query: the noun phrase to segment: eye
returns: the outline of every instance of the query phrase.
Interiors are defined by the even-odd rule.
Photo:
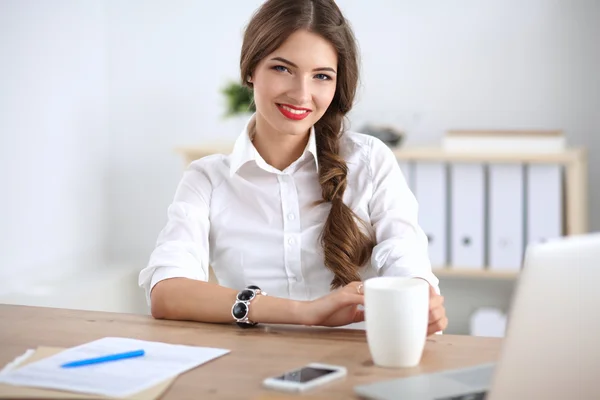
[[[331,80],[331,77],[325,74],[318,74],[314,76],[316,77],[315,78],[319,80]]]
[[[272,69],[277,71],[280,72],[289,72],[288,68],[285,67],[280,65],[275,65],[277,66],[272,67]]]

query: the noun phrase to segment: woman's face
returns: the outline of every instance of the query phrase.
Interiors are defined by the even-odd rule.
[[[257,120],[261,119],[275,131],[288,135],[304,135],[323,115],[331,103],[336,90],[337,54],[333,46],[319,35],[303,30],[299,30],[294,33],[276,50],[263,59],[257,66],[251,79],[254,87],[254,97],[257,113]]]

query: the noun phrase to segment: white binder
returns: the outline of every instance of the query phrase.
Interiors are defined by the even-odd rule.
[[[485,265],[485,216],[486,212],[485,201],[485,170],[483,164],[466,164],[456,163],[451,166],[451,196],[450,235],[451,239],[450,258],[452,267],[471,269],[482,269]]]
[[[400,168],[403,175],[404,176],[409,188],[414,191],[414,185],[413,172],[412,163],[407,161],[399,161],[398,164]]]
[[[419,203],[419,221],[420,225],[427,235],[429,240],[429,254],[432,265],[435,268],[445,267],[448,263],[447,254],[447,170],[445,164],[441,163],[414,162],[413,167],[414,186],[413,190]]]
[[[527,244],[543,242],[563,235],[563,191],[562,168],[560,165],[543,164],[530,164],[527,169]]]
[[[489,255],[489,267],[493,270],[519,270],[523,260],[524,238],[524,177],[523,164],[496,164],[489,167],[489,239],[488,243]]]

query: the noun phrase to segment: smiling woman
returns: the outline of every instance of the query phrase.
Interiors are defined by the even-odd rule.
[[[430,284],[429,334],[444,329],[447,323],[443,301],[429,261],[427,239],[417,221],[417,203],[407,185],[391,150],[378,139],[346,130],[342,121],[352,107],[358,79],[358,59],[354,37],[350,26],[333,0],[268,0],[253,16],[245,31],[240,62],[242,80],[253,90],[256,111],[239,137],[231,154],[209,156],[193,162],[180,183],[168,213],[168,221],[159,238],[148,265],[140,274],[140,285],[146,290],[154,317],[212,322],[236,322],[243,328],[260,322],[336,326],[362,321],[365,317],[359,307],[364,301],[361,282],[374,276],[401,276],[424,279]],[[209,264],[213,267],[219,285],[207,282]]]

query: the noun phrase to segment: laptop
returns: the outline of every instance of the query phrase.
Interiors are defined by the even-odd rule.
[[[501,355],[497,364],[478,365],[468,368],[390,380],[354,387],[355,393],[363,398],[375,400],[491,400],[570,399],[585,400],[600,399],[600,289],[600,233],[566,237],[528,246],[523,267],[512,302],[506,336],[503,342]]]

